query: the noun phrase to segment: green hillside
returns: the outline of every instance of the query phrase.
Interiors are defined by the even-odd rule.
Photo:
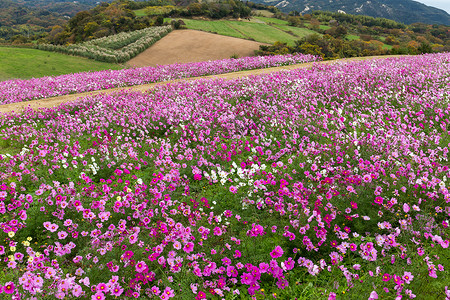
[[[24,79],[35,77],[51,76],[88,71],[96,71],[110,69],[122,69],[122,65],[99,62],[83,58],[34,49],[24,48],[20,48],[0,47],[0,81],[19,78]]]
[[[186,28],[191,29],[215,33],[222,35],[253,40],[258,42],[272,44],[277,41],[286,43],[289,45],[294,45],[295,41],[317,32],[309,29],[289,26],[287,21],[274,18],[262,17],[255,17],[250,19],[250,21],[246,20],[239,21],[235,20],[206,20],[182,19],[186,25]],[[169,22],[172,20],[166,17],[165,21]]]

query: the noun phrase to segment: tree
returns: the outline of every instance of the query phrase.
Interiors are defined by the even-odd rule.
[[[95,31],[99,28],[99,24],[97,22],[93,21],[89,22],[84,26],[84,29],[86,36],[92,36]]]
[[[424,54],[425,53],[433,53],[433,49],[431,45],[428,43],[422,42],[420,46],[417,49],[418,53]]]
[[[289,25],[291,26],[295,26],[296,27],[302,25],[303,22],[302,21],[299,17],[295,16],[289,16],[287,20]]]
[[[320,24],[319,20],[318,20],[314,18],[312,18],[310,22],[310,25],[313,30],[319,30],[320,26]]]
[[[344,26],[340,25],[339,26],[333,27],[324,32],[334,37],[335,38],[340,38],[346,35],[347,34],[347,30]]]
[[[325,57],[324,53],[322,53],[321,48],[317,45],[311,45],[310,43],[306,42],[299,46],[298,48],[300,53],[307,54],[315,55],[319,56],[323,58]]]
[[[159,26],[163,25],[164,21],[164,17],[162,15],[158,15],[160,16],[157,16],[155,22],[155,26]]]

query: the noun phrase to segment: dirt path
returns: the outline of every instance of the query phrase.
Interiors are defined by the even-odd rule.
[[[177,63],[199,62],[203,61],[225,59],[233,55],[237,55],[240,57],[252,56],[262,43],[200,31],[194,30],[177,30],[173,31],[140,54],[126,63],[129,66],[134,66],[138,67],[163,65]]]
[[[134,86],[109,89],[76,94],[67,95],[43,99],[0,105],[0,113],[19,112],[25,108],[30,107],[35,110],[41,108],[51,108],[70,101],[73,101],[81,97],[85,97],[91,95],[95,95],[103,93],[111,93],[119,90],[146,91],[157,85],[171,83],[179,81],[194,80],[201,78],[217,78],[232,79],[254,75],[270,73],[282,70],[290,70],[300,68],[306,68],[311,67],[314,63],[305,63],[303,64],[299,64],[279,67],[242,71],[209,76],[195,77],[168,81]],[[382,56],[362,57],[320,62],[314,62],[317,64],[327,64],[334,63],[338,61],[348,61],[363,60],[377,58],[399,57],[396,55],[394,56]]]

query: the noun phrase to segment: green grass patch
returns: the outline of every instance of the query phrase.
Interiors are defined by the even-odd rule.
[[[47,76],[54,76],[72,73],[91,71],[97,71],[111,69],[117,70],[125,67],[121,65],[94,61],[89,59],[34,49],[26,48],[0,47],[0,81],[12,79],[26,79]]]
[[[260,21],[262,21],[266,23],[280,24],[287,25],[288,23],[287,21],[278,19],[277,18],[265,17],[254,17],[254,19],[256,19]]]
[[[283,30],[284,31],[289,31],[291,32],[298,37],[298,39],[305,37],[312,34],[318,34],[321,36],[323,35],[311,30],[306,28],[302,28],[285,25],[274,25],[274,26]]]
[[[229,26],[228,21],[221,20],[215,21],[207,21],[187,19],[183,19],[188,29],[200,30],[210,32],[216,33],[222,35],[234,37],[239,38],[246,38],[245,36],[233,28]]]
[[[272,17],[273,15],[273,13],[267,10],[255,10],[254,13],[256,15],[261,15],[265,17]]]
[[[133,10],[133,11],[137,17],[140,17],[147,16],[146,11],[145,13],[145,9],[140,9],[138,10]]]
[[[360,38],[360,36],[356,35],[349,34],[344,37],[348,40],[359,40]]]
[[[293,45],[295,40],[297,40],[297,38],[279,29],[273,27],[269,25],[260,23],[248,23],[236,21],[227,21],[235,28],[244,34],[248,37],[258,42],[267,43],[272,44],[277,41],[284,42],[288,43],[289,45]]]

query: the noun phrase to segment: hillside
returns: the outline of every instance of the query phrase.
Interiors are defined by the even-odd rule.
[[[41,10],[45,10],[51,12],[63,15],[72,16],[81,11],[90,9],[98,5],[98,1],[92,0],[80,0],[76,1],[66,0],[10,0],[15,2],[31,9]],[[102,1],[103,2],[111,2],[107,0]]]
[[[33,9],[20,4],[15,3],[9,0],[0,0],[0,42],[3,40],[8,40],[12,42],[16,41],[20,43],[24,43],[30,40],[37,40],[48,32],[52,26],[59,25],[63,25],[66,23],[67,19],[57,14],[45,10]]]
[[[254,2],[275,6],[284,12],[296,11],[303,14],[318,10],[325,11],[334,11],[332,12],[342,11],[346,13],[372,16],[373,17],[381,17],[390,19],[407,24],[419,22],[430,24],[441,24],[450,25],[450,15],[443,10],[433,7],[411,0],[372,0],[370,1],[360,0],[273,0],[255,0]]]
[[[191,29],[215,33],[222,35],[251,40],[263,43],[272,44],[276,42],[282,42],[290,45],[294,45],[295,41],[312,34],[317,34],[322,35],[317,31],[306,28],[302,28],[291,26],[289,26],[288,21],[274,18],[256,16],[245,20],[210,20],[188,19],[181,19],[185,23],[186,28]],[[168,22],[170,19],[166,19]]]

